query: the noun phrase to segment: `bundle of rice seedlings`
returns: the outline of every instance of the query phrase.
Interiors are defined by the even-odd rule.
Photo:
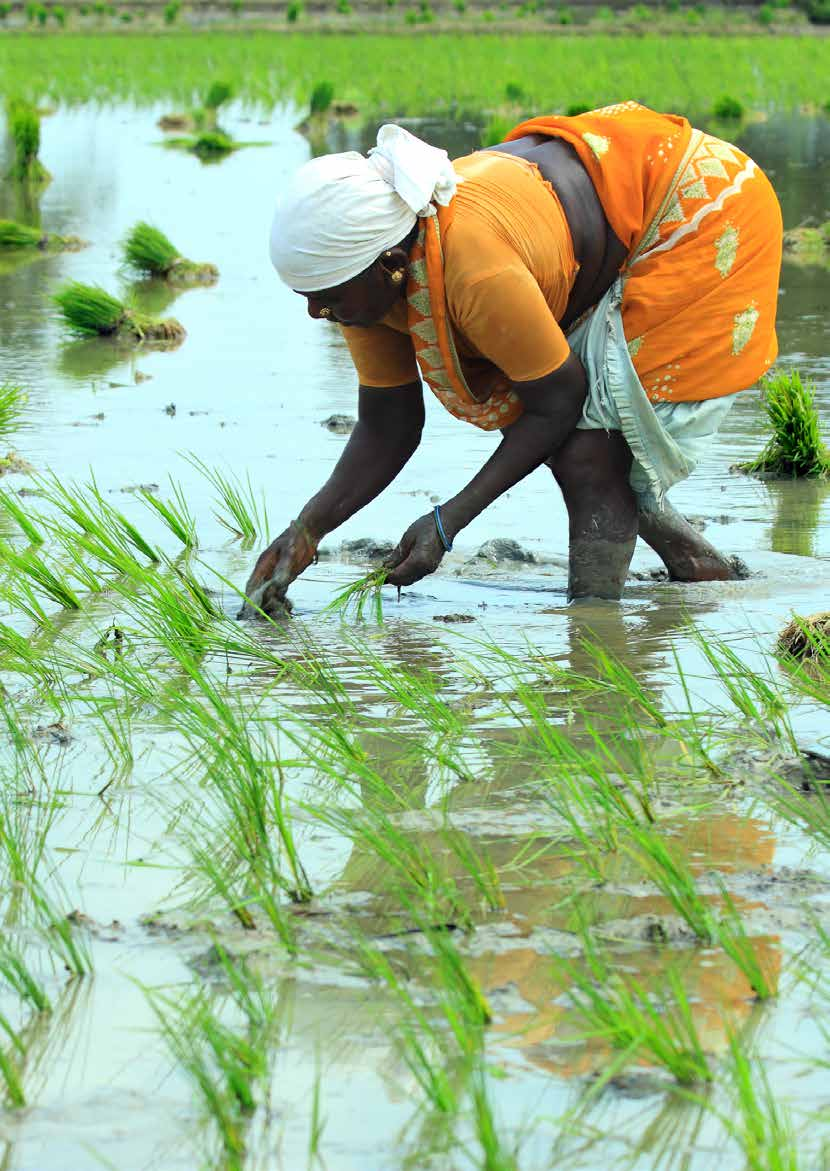
[[[215,80],[211,84],[205,97],[204,104],[205,109],[215,111],[232,97],[233,91],[231,86],[227,82],[219,80]]]
[[[166,146],[187,150],[195,154],[203,161],[218,161],[243,145],[251,145],[237,142],[222,130],[216,129],[203,129],[194,135],[167,139]]]
[[[802,383],[799,371],[788,372],[767,377],[762,384],[764,405],[773,434],[763,451],[752,461],[736,465],[737,470],[762,477],[777,478],[830,477],[830,453],[821,439],[819,419],[814,400],[814,387],[809,383]]]
[[[181,256],[176,248],[166,235],[157,228],[144,221],[140,221],[131,229],[124,242],[124,254],[127,265],[143,275],[160,277],[175,283],[188,284],[213,284],[218,278],[218,270],[215,265],[208,263],[195,263]]]
[[[52,178],[38,158],[40,143],[40,120],[37,110],[28,103],[15,99],[7,104],[7,112],[9,131],[13,141],[15,150],[14,162],[7,176],[11,179],[32,184],[44,184]]]
[[[63,236],[45,233],[41,229],[10,220],[0,219],[0,249],[7,250],[27,249],[43,251],[73,251],[84,247],[84,241],[75,236]]]
[[[347,585],[326,607],[326,611],[333,611],[344,617],[351,611],[356,619],[361,620],[368,606],[378,624],[383,624],[382,588],[390,571],[385,568],[378,568],[361,578]]]
[[[778,649],[792,658],[814,660],[825,658],[830,662],[830,610],[804,617],[796,615],[781,631],[778,638]]]
[[[186,332],[179,322],[172,318],[159,320],[140,313],[130,308],[101,288],[71,281],[55,294],[54,299],[68,328],[79,336],[105,336],[136,342],[147,340],[155,341],[182,342]]]
[[[332,104],[334,93],[334,87],[332,83],[328,81],[322,81],[315,84],[311,92],[309,103],[309,112],[310,116],[318,116],[328,112]]]

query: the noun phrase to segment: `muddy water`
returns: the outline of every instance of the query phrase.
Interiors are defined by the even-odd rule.
[[[223,120],[236,138],[268,141],[210,167],[159,146],[158,107],[61,110],[43,123],[43,159],[56,178],[39,201],[20,202],[8,186],[0,188],[0,212],[89,239],[89,249],[0,272],[0,374],[29,388],[29,418],[14,444],[35,466],[80,479],[93,467],[99,486],[127,510],[130,486],[178,479],[188,489],[205,563],[242,584],[251,560],[215,521],[208,491],[180,453],[246,471],[266,492],[273,536],[321,483],[345,442],[320,426],[331,413],[355,413],[355,394],[348,356],[334,329],[306,318],[301,300],[277,283],[267,259],[267,228],[279,179],[309,155],[290,111],[263,119],[238,110]],[[531,644],[579,670],[585,665],[580,640],[589,630],[671,704],[679,692],[673,646],[702,705],[715,694],[711,673],[686,631],[688,619],[728,640],[749,665],[764,667],[774,633],[791,612],[827,608],[830,491],[819,485],[767,484],[733,475],[728,466],[757,452],[765,437],[758,398],[742,395],[704,465],[673,494],[674,505],[705,523],[707,536],[747,560],[755,575],[747,582],[689,587],[632,579],[622,606],[565,605],[566,517],[548,473],[537,472],[470,526],[440,572],[387,605],[387,625],[366,635],[386,659],[429,668],[450,696],[462,689],[456,661],[470,637],[487,636],[513,651]],[[193,1168],[200,1126],[185,1079],[164,1054],[139,985],[178,985],[209,972],[207,934],[145,928],[139,919],[164,903],[178,879],[177,849],[157,791],[179,746],[171,734],[135,723],[133,778],[104,803],[95,795],[109,773],[93,721],[78,716],[68,745],[48,749],[63,804],[49,837],[70,902],[94,920],[95,976],[60,993],[54,1020],[32,1046],[27,1079],[30,1109],[0,1114],[0,1164],[10,1169]],[[509,1136],[523,1135],[520,1166],[661,1166],[687,1147],[689,1168],[709,1168],[721,1138],[711,1117],[667,1092],[665,1082],[636,1076],[599,1100],[578,1136],[566,1137],[557,1122],[608,1059],[598,1047],[575,1043],[550,977],[549,955],[574,948],[566,914],[556,910],[568,857],[551,848],[533,883],[510,890],[507,914],[485,917],[465,948],[495,1011],[489,1051],[498,1119]],[[415,1111],[416,1088],[389,1039],[396,1009],[380,994],[332,959],[290,965],[271,940],[248,937],[218,922],[229,945],[255,951],[258,966],[278,983],[286,1020],[273,1089],[274,1123],[260,1165],[294,1168],[307,1165],[310,1094],[319,1077],[326,1123],[321,1149],[330,1170],[430,1165]],[[703,791],[672,824],[701,871],[723,869],[788,992],[773,1009],[754,1009],[724,958],[684,945],[699,1026],[716,1053],[726,1046],[719,1008],[725,1001],[764,1053],[780,1093],[803,1102],[821,1102],[822,1076],[805,1059],[824,1050],[788,964],[804,944],[805,904],[824,916],[829,869],[756,798]],[[106,343],[66,343],[48,297],[65,278],[120,288],[118,241],[139,217],[158,222],[188,257],[218,264],[220,283],[153,306],[182,320],[189,338],[177,352],[120,354]],[[408,523],[463,484],[491,451],[494,440],[460,424],[429,400],[425,441],[396,484],[330,542],[335,555],[312,569],[293,591],[298,612],[350,675],[353,652],[334,623],[315,619],[336,588],[361,571],[336,556],[339,540],[367,536],[395,541]],[[830,122],[778,117],[747,127],[738,140],[768,171],[781,198],[787,227],[828,213],[823,194],[830,184]],[[456,824],[501,860],[551,826],[527,787],[529,775],[514,754],[493,752],[485,786],[458,787],[451,806]],[[816,381],[822,414],[830,415],[829,272],[786,264],[778,318],[782,358]],[[300,846],[318,885],[333,882],[366,911],[365,928],[381,931],[383,876],[334,834],[310,823],[302,830]],[[625,870],[612,876],[593,910],[618,938],[637,939],[644,920],[666,909]],[[427,842],[434,831],[430,771],[418,763],[397,779],[417,795],[410,817]],[[536,564],[513,570],[474,559],[479,544],[494,536],[512,537],[536,555]],[[476,145],[475,128],[425,125],[421,131],[458,155]],[[805,704],[793,716],[803,744],[827,743],[826,713]],[[642,975],[658,975],[665,960],[658,949],[638,948],[630,963]],[[476,623],[448,628],[432,619],[460,611]],[[460,1149],[434,1166],[476,1166]],[[641,548],[633,569],[646,574],[658,562]],[[331,147],[353,146],[366,136],[352,131]],[[353,684],[356,702],[376,702]],[[319,948],[326,920],[310,939]]]

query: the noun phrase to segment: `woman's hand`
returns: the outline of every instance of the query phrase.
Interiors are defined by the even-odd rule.
[[[303,524],[293,520],[286,530],[281,534],[261,553],[245,588],[247,599],[238,617],[256,617],[258,608],[271,617],[285,613],[286,608],[286,592],[291,583],[315,560],[318,541]]]
[[[434,515],[430,513],[418,519],[407,529],[397,547],[384,562],[384,566],[391,570],[386,580],[388,584],[399,586],[411,585],[434,571],[440,563],[446,550],[438,535]]]

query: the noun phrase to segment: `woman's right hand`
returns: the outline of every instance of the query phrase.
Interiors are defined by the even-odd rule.
[[[289,586],[316,558],[318,540],[300,521],[292,521],[290,525],[261,553],[245,588],[246,600],[238,617],[255,617],[260,610],[269,616],[278,616],[286,611],[286,593]]]

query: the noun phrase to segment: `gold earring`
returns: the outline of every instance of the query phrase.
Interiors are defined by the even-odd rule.
[[[392,254],[391,251],[387,251],[383,253],[384,257],[385,258],[390,258]]]
[[[397,270],[390,274],[392,282],[396,284],[400,284],[403,281],[405,274],[403,270]]]
[[[321,309],[319,313],[319,317],[322,318],[329,319],[331,316],[331,309],[326,307],[326,308]]]

